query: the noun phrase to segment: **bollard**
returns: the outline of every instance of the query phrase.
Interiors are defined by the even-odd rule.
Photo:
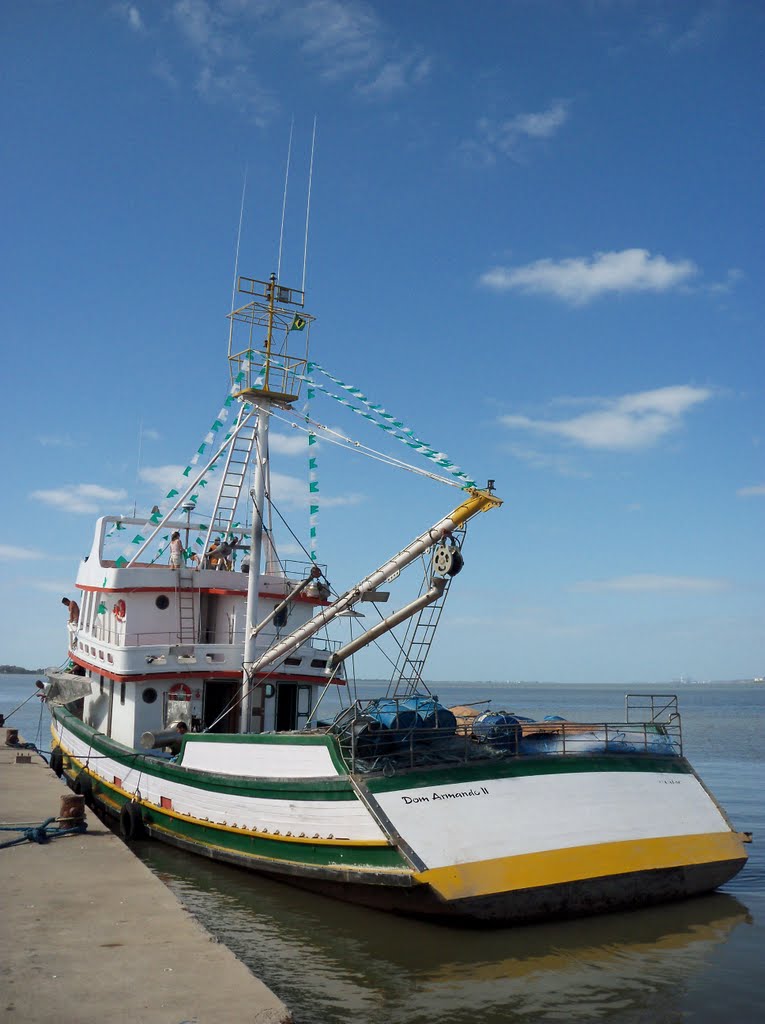
[[[61,823],[68,822],[71,827],[82,821],[85,817],[85,800],[84,795],[74,794],[63,794],[60,798],[60,809],[57,821]]]
[[[18,729],[12,729],[7,729],[6,739],[5,741],[7,746],[17,746],[19,741],[18,734]]]

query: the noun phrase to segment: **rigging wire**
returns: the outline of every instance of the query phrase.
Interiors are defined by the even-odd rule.
[[[294,125],[294,115],[291,122],[290,130],[287,159],[285,171],[285,177],[283,197],[278,257],[277,268],[277,282],[280,278],[280,273],[282,254],[287,195],[289,171],[290,167]]]
[[[437,474],[405,462],[393,456],[385,454],[324,425],[306,416],[305,421],[315,430],[321,431],[324,440],[339,447],[348,448],[374,460],[390,466],[408,471],[412,473],[464,491],[463,486],[456,481],[445,478]],[[279,415],[272,411],[271,415],[282,422],[296,429],[309,433],[308,427]]]
[[[234,276],[232,286],[231,312],[233,312],[235,305],[236,286],[237,284],[240,247],[245,199],[248,171],[248,166],[246,166],[244,176],[241,201],[235,256]]]
[[[306,269],[307,261],[308,237],[311,195],[314,158],[316,135],[317,119],[316,115],[314,116],[309,175],[306,213],[305,230],[303,269],[301,285],[301,292],[305,292]]]

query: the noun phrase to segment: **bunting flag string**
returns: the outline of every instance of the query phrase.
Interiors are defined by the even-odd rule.
[[[317,435],[309,428],[307,437],[308,451],[309,486],[309,540],[310,560],[315,563],[317,559],[317,531],[319,508],[319,489],[317,463],[316,454],[312,450],[317,443]],[[310,423],[310,402],[315,396],[315,389],[309,384],[307,388],[307,399],[304,411],[306,424]]]
[[[381,405],[372,403],[362,391],[354,386],[347,384],[331,374],[317,363],[307,363],[307,376],[297,375],[313,389],[317,389],[395,438],[417,453],[439,466],[461,482],[464,487],[476,487],[475,481],[471,478],[443,452],[437,450],[417,437],[412,429],[388,412]],[[333,392],[312,377],[313,370],[319,371],[349,394],[369,411],[359,407]]]
[[[182,473],[177,486],[171,487],[162,504],[180,496],[184,478],[188,482],[194,468],[208,449],[214,444],[230,414],[230,410],[235,400],[235,395],[241,388],[247,376],[245,370],[240,370],[235,376],[227,397],[204,438]],[[155,504],[151,514],[115,560],[115,566],[119,568],[127,565],[146,541],[143,531],[151,533],[151,528],[158,525],[177,506],[177,502],[164,508]],[[200,489],[208,485],[207,475],[215,471],[218,465],[218,457],[206,467],[204,473],[196,483]],[[236,419],[235,426],[252,411],[252,405],[243,402]],[[164,537],[152,561],[153,563],[165,553],[169,538]],[[106,534],[107,538],[117,531],[126,529],[125,524],[118,523]],[[247,351],[242,358],[251,363],[256,360],[255,352]],[[226,433],[220,442],[221,446],[231,439],[235,428]],[[198,492],[189,496],[190,503],[196,505],[200,496]],[[204,548],[204,542],[198,537],[196,543]]]
[[[311,453],[311,448],[318,442],[315,434],[311,430],[308,434],[309,458],[309,526],[310,548],[310,558],[312,562],[317,562],[317,527],[319,508],[319,487],[316,456]]]

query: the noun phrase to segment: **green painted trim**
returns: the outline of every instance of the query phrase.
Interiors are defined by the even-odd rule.
[[[310,778],[280,780],[256,779],[244,776],[221,775],[190,768],[134,751],[97,732],[70,713],[59,708],[52,708],[51,712],[60,723],[89,745],[93,753],[106,754],[126,768],[132,768],[148,775],[208,791],[273,799],[313,801],[358,801],[348,776],[333,778]],[[251,737],[240,737],[245,741]]]
[[[367,788],[372,794],[442,785],[453,785],[510,778],[564,774],[582,774],[602,772],[693,774],[691,766],[684,758],[672,755],[658,756],[626,754],[590,755],[553,754],[542,757],[526,758],[522,756],[418,771],[404,772],[389,778],[376,776],[363,779]]]
[[[186,817],[166,812],[155,804],[141,802],[142,813],[148,826],[195,844],[201,853],[214,858],[217,849],[236,855],[263,859],[291,865],[298,869],[302,866],[323,868],[410,871],[409,866],[395,846],[355,844],[351,841],[330,843],[290,842],[277,837],[190,820]],[[121,808],[131,800],[114,787],[92,775],[94,799],[107,805],[112,812],[119,815]]]

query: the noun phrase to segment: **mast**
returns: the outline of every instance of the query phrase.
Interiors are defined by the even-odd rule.
[[[270,534],[265,533],[270,519],[265,504],[270,487],[268,432],[272,407],[289,410],[299,397],[301,381],[307,363],[308,337],[313,316],[285,307],[304,307],[304,292],[280,284],[272,272],[268,282],[239,277],[238,290],[256,298],[230,313],[231,324],[229,353],[232,381],[241,383],[235,397],[254,408],[256,420],[254,432],[254,480],[250,495],[253,503],[243,665],[240,699],[240,733],[251,732],[252,706],[252,666],[257,660],[257,627],[260,621],[259,595],[264,545],[268,556],[267,569],[272,570],[275,559]],[[305,339],[305,350],[300,356],[293,356],[287,350],[293,329],[301,332]],[[258,351],[253,350],[254,333],[257,328],[265,329],[263,348]],[[283,333],[283,340],[274,357],[275,339]]]

